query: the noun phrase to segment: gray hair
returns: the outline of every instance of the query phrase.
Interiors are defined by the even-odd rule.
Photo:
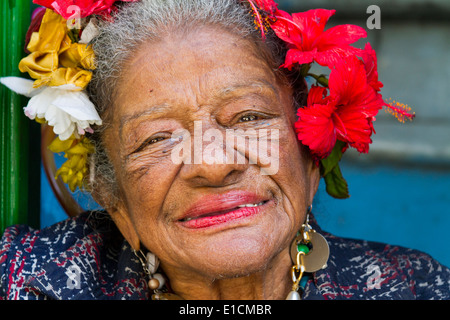
[[[173,32],[188,31],[201,26],[215,26],[220,27],[244,39],[249,39],[258,47],[263,58],[273,67],[274,73],[279,74],[280,79],[290,79],[290,85],[301,88],[293,91],[303,96],[304,89],[303,80],[297,81],[299,76],[297,72],[280,71],[279,67],[284,61],[286,50],[283,43],[272,33],[268,33],[265,41],[262,40],[260,32],[255,26],[251,10],[246,1],[234,0],[141,0],[133,3],[122,3],[117,13],[113,15],[113,22],[103,21],[99,23],[99,34],[92,42],[95,54],[96,68],[93,72],[93,77],[87,89],[89,95],[104,123],[101,127],[95,129],[95,133],[89,137],[94,144],[96,151],[91,157],[90,176],[88,183],[89,188],[95,192],[100,185],[103,192],[107,192],[111,198],[111,204],[118,200],[118,189],[115,177],[114,170],[102,141],[102,134],[108,127],[109,114],[114,105],[114,93],[124,65],[129,58],[145,41],[156,41]],[[299,97],[295,97],[294,101],[299,101]]]

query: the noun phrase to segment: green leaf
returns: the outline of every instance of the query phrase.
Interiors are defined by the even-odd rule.
[[[309,64],[305,64],[301,65],[300,72],[301,75],[304,79],[308,74],[308,73],[311,68],[311,63],[307,63]]]
[[[330,155],[326,158],[321,160],[321,174],[323,177],[329,174],[338,164],[342,157],[342,150],[346,143],[339,140],[337,140],[335,145]]]
[[[324,87],[328,87],[328,83],[329,83],[327,76],[327,75],[322,74],[318,75],[312,73],[308,73],[307,76],[309,76],[315,79],[317,84],[319,84],[323,86]]]
[[[328,194],[335,198],[341,199],[345,199],[350,197],[348,190],[348,186],[346,181],[343,177],[339,165],[336,165],[329,173],[324,176],[324,180],[326,184],[326,190]]]
[[[70,39],[72,42],[73,43],[78,43],[79,39],[79,37],[80,29],[79,29],[73,28],[75,29],[69,29],[68,33],[67,34]]]

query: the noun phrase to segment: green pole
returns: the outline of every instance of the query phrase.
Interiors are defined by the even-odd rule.
[[[39,197],[40,189],[39,176],[40,158],[36,151],[36,141],[39,146],[38,128],[24,115],[23,108],[27,104],[27,99],[14,93],[0,84],[0,181],[0,233],[8,226],[15,224],[29,224],[36,228],[39,220]],[[0,29],[1,35],[0,76],[15,76],[26,77],[26,74],[21,74],[18,68],[19,61],[25,56],[24,48],[25,36],[30,23],[31,5],[31,0],[0,0]],[[36,164],[38,173],[34,172]],[[35,136],[31,142],[30,136]]]

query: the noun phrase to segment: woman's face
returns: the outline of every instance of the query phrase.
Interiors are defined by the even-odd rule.
[[[213,278],[243,275],[264,269],[281,255],[286,255],[290,242],[304,220],[307,207],[311,203],[318,184],[318,170],[299,145],[293,127],[295,116],[291,91],[278,81],[270,67],[256,53],[256,49],[247,42],[221,30],[201,29],[183,36],[176,35],[158,42],[142,45],[129,62],[118,87],[111,127],[106,132],[105,141],[116,171],[121,199],[116,208],[108,208],[119,228],[134,248],[140,243],[158,256],[165,271]],[[231,143],[226,133],[240,137],[248,135],[245,143]],[[269,150],[265,150],[259,141],[265,142]]]

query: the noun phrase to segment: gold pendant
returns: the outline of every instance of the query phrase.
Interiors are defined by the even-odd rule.
[[[304,256],[304,262],[305,272],[312,273],[317,271],[326,267],[329,256],[329,248],[328,244],[326,240],[322,235],[318,233],[311,229],[308,233],[309,242],[307,243],[311,245],[310,251]],[[294,264],[296,263],[297,252],[297,246],[304,239],[304,235],[301,234],[292,242],[290,252],[291,258]]]

